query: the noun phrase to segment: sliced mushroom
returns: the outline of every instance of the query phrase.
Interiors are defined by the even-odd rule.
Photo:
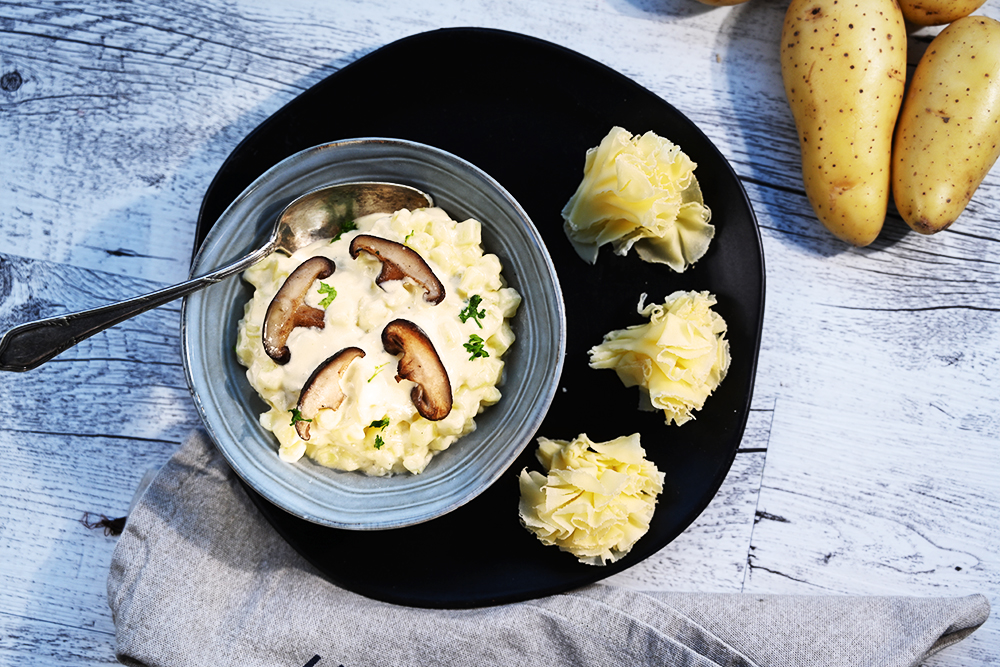
[[[422,257],[412,249],[402,244],[376,236],[364,235],[355,236],[350,246],[351,257],[356,259],[362,250],[376,257],[382,264],[382,270],[375,280],[378,285],[390,280],[401,280],[408,276],[424,288],[424,300],[436,305],[445,298],[445,288]]]
[[[411,399],[419,414],[428,420],[437,421],[445,418],[451,411],[453,398],[450,382],[447,372],[430,340],[422,329],[414,323],[404,319],[396,319],[386,325],[381,336],[384,349],[391,354],[402,354],[397,370],[396,380],[409,379],[417,384],[411,392]]]
[[[262,340],[266,354],[279,364],[286,364],[290,358],[290,352],[286,345],[288,337],[294,328],[301,326],[323,328],[325,324],[324,319],[324,311],[305,304],[305,297],[315,280],[329,277],[335,270],[335,263],[326,257],[314,257],[300,264],[287,278],[270,303],[265,316],[262,335]]]
[[[357,347],[349,347],[341,350],[327,359],[316,368],[305,383],[300,393],[297,408],[301,419],[295,422],[296,431],[301,439],[310,440],[310,423],[323,408],[336,410],[346,398],[340,384],[340,379],[352,361],[365,356],[365,352]]]

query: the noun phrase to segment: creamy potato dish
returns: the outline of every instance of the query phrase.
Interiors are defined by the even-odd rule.
[[[433,456],[475,428],[474,416],[500,399],[504,365],[502,358],[515,339],[508,319],[514,316],[522,298],[504,282],[498,257],[483,253],[479,221],[454,222],[442,209],[431,208],[358,218],[355,230],[342,232],[337,239],[318,241],[288,257],[276,252],[245,272],[243,278],[256,288],[240,323],[236,352],[250,383],[271,409],[260,416],[260,423],[278,438],[280,458],[293,463],[305,455],[322,466],[374,475],[422,472]]]

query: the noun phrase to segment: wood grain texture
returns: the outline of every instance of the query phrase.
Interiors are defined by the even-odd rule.
[[[415,33],[451,26],[484,26],[521,32],[572,48],[629,76],[690,116],[727,156],[747,189],[760,223],[768,271],[764,336],[750,421],[739,455],[717,498],[684,535],[657,555],[612,579],[612,583],[645,589],[845,594],[954,595],[982,592],[1000,606],[1000,170],[993,169],[956,225],[930,238],[912,233],[892,210],[877,242],[861,250],[835,241],[816,220],[803,192],[795,127],[782,90],[777,44],[786,1],[764,0],[714,10],[693,0],[489,0],[398,3],[387,0],[289,1],[0,2],[0,327],[141,294],[187,276],[198,208],[212,176],[235,145],[261,121],[311,85],[380,46]],[[114,636],[103,587],[115,539],[79,523],[84,513],[121,514],[145,468],[161,464],[199,422],[187,389],[180,357],[179,304],[172,304],[100,333],[29,374],[0,374],[0,665],[113,664]],[[1000,664],[1000,622],[993,615],[984,628],[929,660],[930,666],[971,667]],[[910,72],[937,29],[922,29],[908,38]],[[977,13],[1000,19],[1000,0],[989,0]]]
[[[120,665],[109,648],[113,645],[114,635],[104,630],[96,630],[64,625],[36,618],[27,618],[0,612],[0,636],[4,637],[0,645],[0,663],[7,665],[48,665],[54,667],[69,667],[83,665]]]

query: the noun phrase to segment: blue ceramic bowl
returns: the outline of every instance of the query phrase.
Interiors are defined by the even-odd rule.
[[[483,249],[500,257],[506,281],[522,295],[523,302],[511,323],[517,340],[507,354],[502,399],[477,417],[477,429],[434,457],[422,474],[375,477],[325,468],[305,458],[290,465],[277,457],[277,439],[259,424],[258,415],[267,409],[248,382],[234,352],[238,323],[253,289],[236,276],[186,297],[182,317],[183,356],[188,382],[206,429],[237,474],[264,498],[295,516],[330,527],[360,530],[397,528],[430,520],[465,504],[490,486],[507,469],[534,436],[554,396],[563,363],[566,327],[563,298],[553,264],[536,228],[521,207],[496,181],[467,161],[427,145],[395,139],[365,138],[319,145],[290,156],[263,174],[230,205],[212,228],[195,259],[191,275],[205,274],[263,244],[276,214],[298,195],[324,185],[356,181],[387,181],[411,185],[427,193],[455,220],[474,218],[482,223]]]

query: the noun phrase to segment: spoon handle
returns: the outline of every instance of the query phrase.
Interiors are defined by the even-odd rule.
[[[0,371],[28,371],[42,364],[85,339],[127,319],[215,283],[251,265],[263,253],[259,251],[229,265],[205,275],[182,283],[124,301],[70,314],[24,323],[9,330],[0,341]]]

